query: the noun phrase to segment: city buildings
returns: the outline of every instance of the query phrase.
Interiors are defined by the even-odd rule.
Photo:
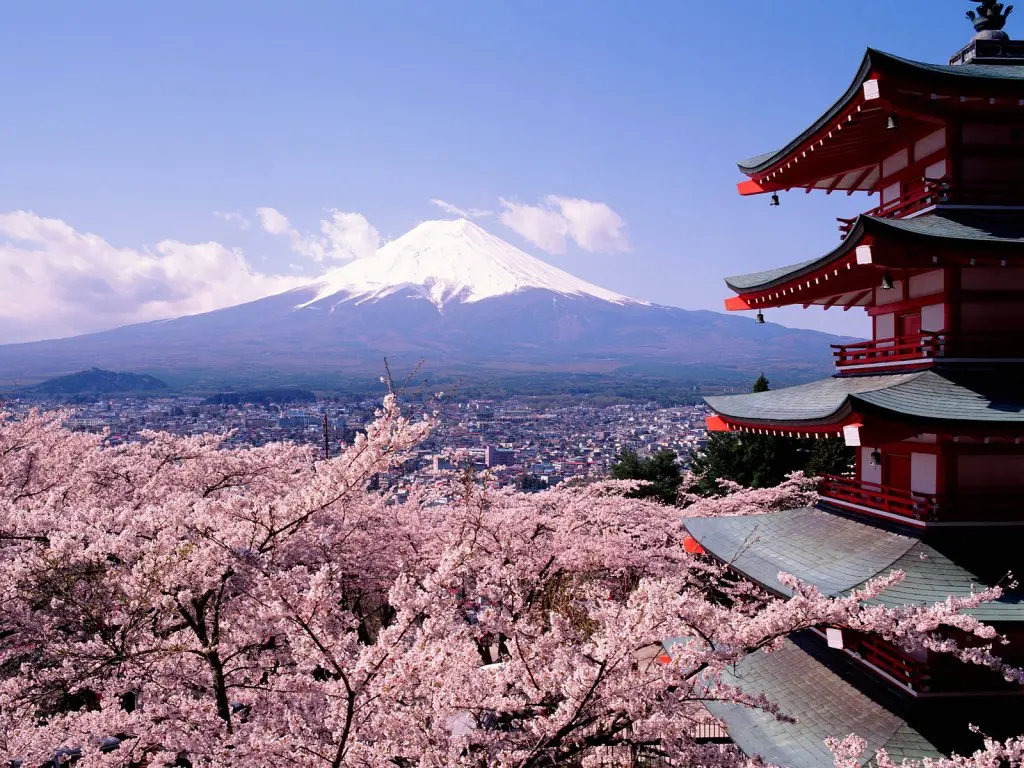
[[[775,206],[782,191],[879,192],[881,205],[855,218],[840,220],[841,243],[833,251],[810,261],[725,281],[736,293],[726,308],[763,311],[783,305],[864,308],[873,319],[872,340],[835,348],[836,376],[812,384],[755,394],[710,398],[709,429],[801,437],[843,436],[856,450],[856,470],[848,477],[824,477],[819,507],[754,516],[686,521],[695,543],[745,577],[784,597],[791,593],[778,574],[789,573],[829,594],[842,595],[897,568],[906,578],[877,599],[889,606],[928,604],[1011,580],[1006,575],[1021,563],[1024,477],[1024,163],[1024,43],[1007,39],[1003,6],[984,1],[974,19],[977,36],[946,65],[923,64],[869,49],[849,89],[822,116],[784,148],[741,163],[740,194],[769,194]],[[868,740],[867,760],[883,748],[895,759],[971,751],[981,745],[969,724],[996,738],[1018,730],[1024,690],[994,672],[927,651],[909,653],[882,639],[824,626],[819,631],[792,638],[778,654],[755,653],[737,667],[733,682],[753,694],[763,693],[799,722],[782,724],[761,711],[709,704],[741,749],[795,768],[834,765],[823,739],[857,733]],[[1024,664],[1024,598],[1011,589],[1001,600],[970,611],[1010,639],[999,651],[1010,665]]]

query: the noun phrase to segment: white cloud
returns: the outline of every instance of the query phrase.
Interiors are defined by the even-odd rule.
[[[502,199],[499,220],[505,225],[546,252],[560,255],[566,253],[567,241],[572,240],[583,250],[594,253],[612,253],[627,252],[631,249],[626,232],[626,222],[606,204],[582,199],[547,195],[537,206]]]
[[[258,209],[262,229],[271,234],[288,237],[292,251],[310,258],[317,262],[328,260],[343,261],[371,256],[379,249],[381,242],[379,233],[362,214],[346,212],[335,209],[330,210],[330,217],[320,221],[320,234],[304,234],[292,227],[288,218],[274,208],[264,207]]]
[[[214,210],[213,215],[217,218],[232,224],[243,230],[248,230],[251,225],[249,219],[239,212],[230,211],[224,212]]]
[[[445,212],[452,215],[467,219],[474,219],[485,218],[493,215],[493,211],[482,209],[473,208],[467,209],[462,209],[452,204],[440,199],[435,198],[428,201]]]
[[[239,250],[213,242],[191,244],[169,239],[141,249],[115,247],[96,234],[80,233],[60,219],[45,218],[24,210],[0,214],[0,344],[80,334],[132,323],[200,313],[278,293],[308,282],[301,278],[263,274],[253,269]]]
[[[290,223],[288,218],[275,209],[270,207],[261,207],[256,210],[260,219],[261,227],[267,232],[271,234],[280,235],[288,234],[291,230]]]

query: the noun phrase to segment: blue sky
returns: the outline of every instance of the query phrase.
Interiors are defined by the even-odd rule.
[[[818,256],[838,243],[835,218],[873,206],[866,197],[787,194],[780,209],[736,194],[737,160],[780,146],[810,123],[848,86],[867,45],[924,61],[943,62],[971,37],[966,2],[851,0],[715,3],[582,0],[380,0],[353,2],[232,0],[150,3],[133,0],[37,0],[3,5],[0,81],[6,107],[0,125],[0,246],[22,304],[0,317],[0,341],[86,330],[179,309],[198,311],[225,297],[185,295],[237,272],[261,276],[235,299],[278,286],[274,275],[313,275],[340,262],[317,261],[295,244],[335,210],[360,214],[386,241],[441,213],[431,198],[469,209],[501,210],[501,201],[544,208],[547,195],[601,202],[624,222],[629,249],[570,243],[563,254],[546,253],[493,217],[479,220],[484,227],[560,267],[617,292],[681,307],[720,309],[727,292],[720,278]],[[782,310],[768,316],[783,323],[863,335],[867,327],[863,313]],[[263,231],[256,209],[271,207],[287,217],[294,239]],[[111,268],[128,272],[120,284],[103,276]],[[92,287],[88,302],[75,292],[79,283]],[[166,285],[168,271],[191,276]],[[29,268],[47,258],[50,268]]]

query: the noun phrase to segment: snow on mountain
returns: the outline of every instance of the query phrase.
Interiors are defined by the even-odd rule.
[[[613,292],[579,279],[536,258],[500,239],[467,219],[423,222],[407,233],[384,246],[373,256],[357,260],[326,274],[310,286],[316,291],[315,298],[297,306],[301,308],[327,300],[334,304],[345,302],[373,302],[403,290],[411,290],[432,303],[440,310],[450,302],[471,303],[528,289],[543,289],[568,296],[588,296],[621,305],[647,305],[643,302]]]

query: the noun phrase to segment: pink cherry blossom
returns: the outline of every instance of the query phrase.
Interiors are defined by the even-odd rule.
[[[693,727],[708,718],[703,701],[727,700],[786,717],[773,703],[724,684],[723,671],[755,650],[776,648],[788,633],[824,624],[873,633],[905,648],[927,648],[1022,679],[996,656],[999,635],[962,612],[999,596],[997,589],[931,606],[890,609],[864,603],[903,577],[894,572],[846,598],[832,598],[785,575],[794,598],[780,601],[748,584],[722,579],[724,568],[685,553],[679,509],[624,497],[634,484],[611,481],[523,495],[456,472],[435,487],[415,488],[404,502],[370,489],[371,477],[403,462],[431,430],[433,415],[414,414],[393,396],[386,397],[373,425],[338,457],[323,462],[309,449],[284,443],[252,448],[225,447],[220,436],[182,437],[149,432],[140,443],[109,447],[102,436],[69,432],[62,425],[67,413],[0,414],[0,756],[38,766],[63,749],[75,749],[82,766],[170,765],[184,755],[195,766],[543,766],[592,763],[611,753],[654,750],[682,764],[733,766],[764,764],[733,749],[697,743]],[[803,480],[793,477],[784,488],[693,503],[683,514],[740,514],[812,502]],[[1013,740],[936,768],[1020,764],[1021,744]],[[854,764],[860,741],[834,743],[839,768]],[[953,628],[981,643],[960,649],[941,632]],[[661,642],[684,637],[663,655]]]

